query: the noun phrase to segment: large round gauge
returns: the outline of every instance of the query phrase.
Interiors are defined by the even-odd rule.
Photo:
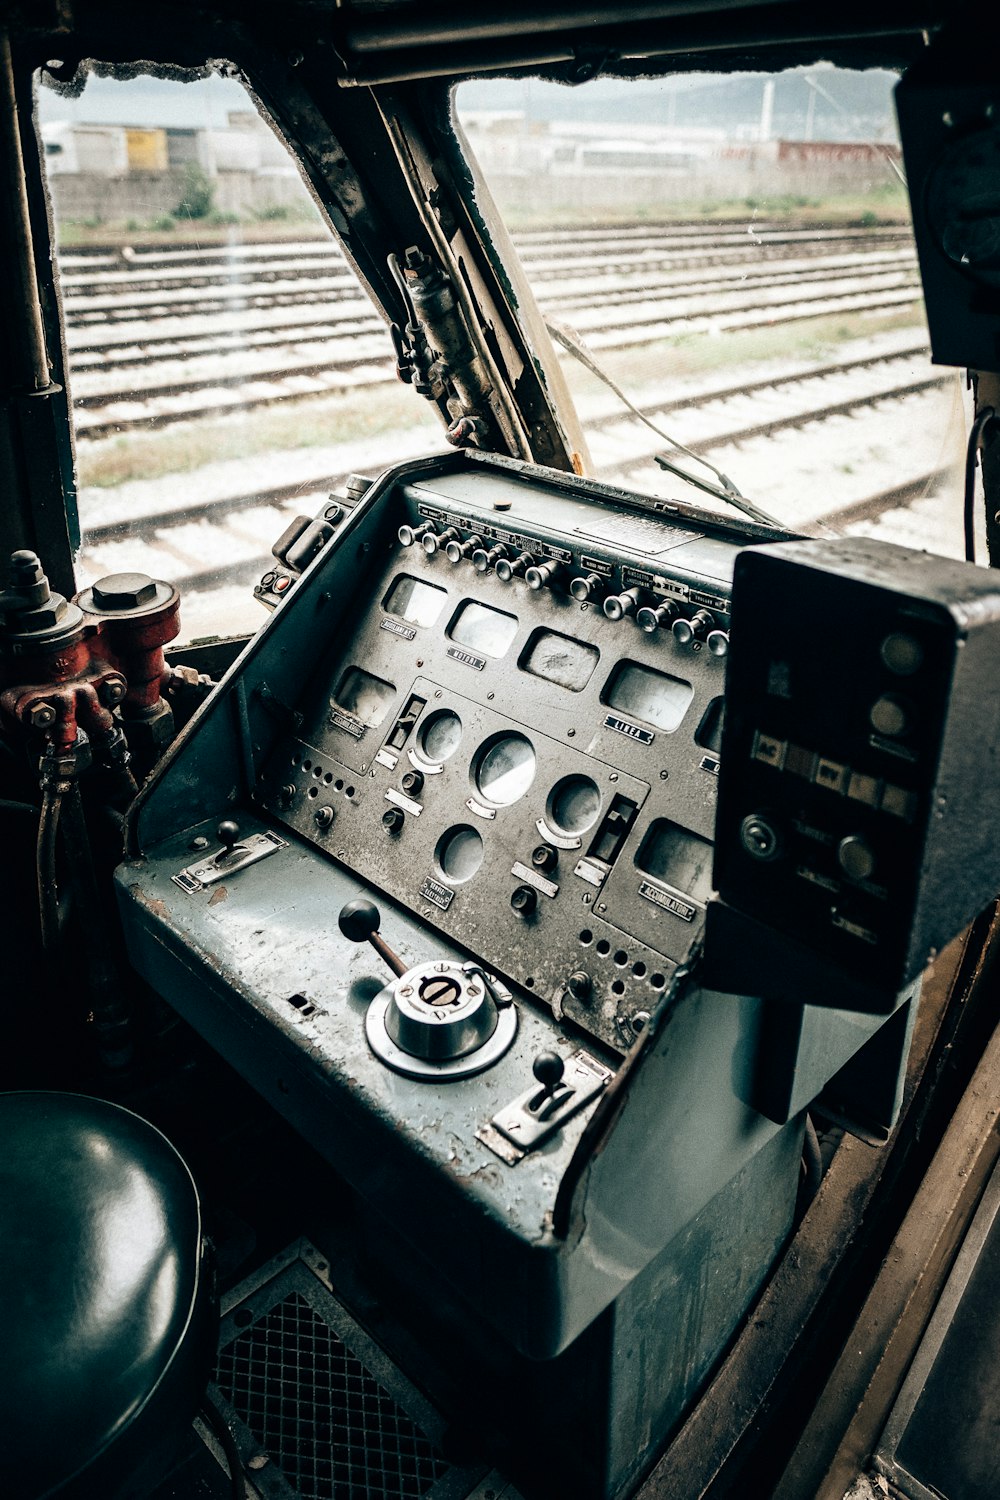
[[[1000,285],[1000,129],[990,126],[969,132],[946,147],[931,168],[925,186],[924,205],[927,224],[940,249],[953,264],[972,279],[991,285]]]
[[[507,806],[518,800],[528,790],[534,777],[536,762],[534,749],[526,737],[516,732],[493,737],[484,744],[473,763],[476,788],[484,799],[499,806]]]

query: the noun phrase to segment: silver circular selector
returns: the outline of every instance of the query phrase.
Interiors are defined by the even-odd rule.
[[[366,1033],[373,1052],[393,1070],[412,1077],[436,1079],[469,1076],[494,1064],[510,1046],[517,1029],[517,1013],[513,1004],[498,1008],[480,973],[469,973],[458,963],[439,961],[415,966],[378,993],[366,1014]]]

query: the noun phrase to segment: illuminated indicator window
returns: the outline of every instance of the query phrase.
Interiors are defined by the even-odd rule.
[[[457,643],[488,657],[499,658],[505,654],[516,635],[518,624],[516,617],[472,601],[466,601],[460,607],[453,619],[447,633]]]
[[[693,696],[693,686],[686,681],[645,667],[635,663],[624,662],[619,665],[606,687],[602,699],[604,703],[667,733],[673,733],[681,723]]]
[[[808,780],[812,780],[816,769],[817,757],[815,752],[789,742],[785,756],[784,769],[788,772]]]
[[[397,691],[393,685],[377,678],[356,667],[351,667],[345,672],[335,693],[333,706],[347,712],[369,727],[377,726],[385,719]]]
[[[599,651],[588,643],[570,638],[542,628],[534,631],[518,663],[522,670],[575,692],[581,691],[589,682],[599,660]]]
[[[424,627],[432,626],[438,619],[447,597],[447,590],[408,575],[400,575],[394,581],[383,601],[383,609],[404,621]]]
[[[850,775],[847,792],[848,798],[874,807],[879,806],[880,794],[880,784],[879,779],[855,772]]]
[[[699,901],[705,901],[711,892],[713,847],[710,842],[665,819],[657,819],[651,825],[635,857],[635,862],[638,869]]]
[[[823,786],[834,792],[842,793],[845,789],[848,775],[848,768],[840,763],[821,757],[818,761],[814,778],[817,785]]]

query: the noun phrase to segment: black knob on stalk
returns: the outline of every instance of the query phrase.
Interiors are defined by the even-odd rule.
[[[555,1092],[562,1080],[564,1073],[564,1060],[553,1051],[545,1050],[536,1055],[532,1064],[532,1070],[535,1078],[543,1087],[546,1096],[550,1097]]]
[[[338,922],[341,933],[352,942],[368,941],[383,960],[397,976],[403,976],[408,967],[378,934],[381,918],[378,908],[371,902],[363,898],[358,898],[346,904],[340,911]]]
[[[219,823],[216,831],[221,847],[215,857],[215,865],[222,865],[235,855],[243,852],[244,845],[239,844],[240,832],[239,826],[235,821],[226,819]]]

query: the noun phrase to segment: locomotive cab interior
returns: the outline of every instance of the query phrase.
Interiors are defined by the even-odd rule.
[[[930,4],[522,4],[473,10],[432,3],[28,0],[0,7],[1,304],[0,805],[7,873],[0,925],[8,976],[0,1104],[0,1308],[16,1354],[0,1379],[0,1486],[16,1500],[407,1497],[449,1500],[983,1497],[995,1493],[997,1402],[990,1376],[1000,1050],[994,966],[1000,874],[1000,584],[1000,89],[984,18]],[[820,64],[893,72],[900,142],[874,151],[907,186],[933,364],[953,370],[963,462],[950,556],[917,529],[889,541],[862,508],[810,502],[780,521],[763,483],[749,501],[705,452],[667,438],[654,485],[604,467],[556,349],[596,360],[540,302],[530,230],[512,237],[468,137],[494,129],[503,166],[509,112],[457,108],[468,81],[536,81],[574,99],[596,80],[760,79],[757,132],[715,153],[749,203],[752,171],[785,169],[768,139],[775,75]],[[272,347],[298,314],[291,241],[254,247],[270,289],[245,299],[232,240],[222,270],[198,243],[56,249],[57,158],[84,147],[39,125],[43,87],[68,100],[110,75],[238,80],[289,157],[368,303],[343,335],[353,382],[386,356],[436,428],[417,453],[370,440],[364,465],[278,534],[254,589],[255,628],[233,636],[185,631],[185,585],[129,563],[98,573],[81,552],[81,445],[132,420],[125,403],[95,415],[96,330],[137,367],[159,316],[181,318],[179,265],[214,290],[159,339],[169,359],[256,322]],[[813,266],[800,228],[767,225],[706,216],[703,263],[669,224],[671,296],[693,298],[676,345],[741,293],[747,239],[779,259],[766,301],[713,333],[775,322],[781,288],[844,276],[870,219],[852,216]],[[515,176],[553,170],[541,193],[587,193],[587,153],[626,174],[656,153],[641,129],[610,145],[582,127],[545,157],[540,125]],[[661,263],[642,219],[569,232],[605,245],[607,281],[633,255],[613,318],[633,330]],[[850,368],[912,355],[896,317],[900,251],[893,226],[876,248],[884,319]],[[191,130],[118,132],[144,173],[193,148]],[[931,490],[878,475],[880,515]],[[168,505],[195,528],[206,514],[183,471]],[[696,369],[655,415],[672,421],[709,377]],[[809,74],[803,160],[813,160],[819,73]],[[597,292],[589,282],[562,292],[583,317]],[[846,419],[857,403],[839,394],[820,413]],[[823,281],[836,312],[857,290]],[[185,192],[209,191],[188,156]],[[292,377],[316,378],[307,347]]]

